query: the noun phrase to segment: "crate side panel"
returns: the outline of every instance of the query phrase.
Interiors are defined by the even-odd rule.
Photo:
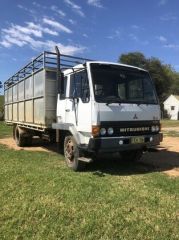
[[[44,75],[44,71],[41,71],[37,73],[34,75],[34,97],[44,96],[42,95],[44,95],[45,79]]]
[[[26,79],[25,80],[25,99],[32,98],[33,96],[33,80],[32,76]]]
[[[18,85],[17,84],[13,86],[13,102],[16,102],[18,100],[18,96],[16,95],[18,94],[17,87]]]
[[[29,101],[25,101],[25,121],[29,123],[33,123],[33,100],[27,100]]]
[[[8,107],[8,120],[11,121],[12,121],[12,104],[9,104]]]
[[[13,120],[16,121],[18,120],[17,111],[17,103],[14,103],[13,106]]]
[[[45,105],[44,98],[38,98],[40,99],[35,99],[34,102],[34,122],[35,124],[39,124],[44,125],[45,123]]]
[[[8,91],[6,89],[4,93],[4,98],[5,104],[8,103]]]
[[[11,87],[7,90],[8,94],[8,103],[11,103],[12,101],[12,87]]]
[[[18,110],[19,115],[18,118],[19,116],[19,121],[22,122],[24,122],[24,104],[25,106],[24,102],[19,102],[18,105],[19,103],[18,108],[19,106],[19,112]]]
[[[47,125],[50,127],[52,123],[56,121],[56,113],[57,95],[57,75],[56,71],[51,71],[47,70],[46,73],[46,78],[45,95],[46,99],[45,110],[46,111],[45,116],[46,116],[45,121],[46,125]]]
[[[20,82],[18,84],[18,100],[24,100],[24,81]]]

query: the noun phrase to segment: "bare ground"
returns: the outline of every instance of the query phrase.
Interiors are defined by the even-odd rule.
[[[144,164],[147,168],[152,168],[154,172],[155,171],[158,171],[163,172],[167,174],[172,177],[179,177],[179,138],[175,137],[170,137],[166,136],[168,137],[164,137],[164,139],[160,146],[155,150],[154,151],[145,153],[140,161],[140,163]],[[52,151],[57,151],[57,147],[54,145],[42,144],[38,139],[34,139],[33,144],[31,147],[18,147],[15,142],[12,138],[3,138],[5,139],[0,139],[0,144],[3,144],[7,146],[12,149],[18,150],[39,151],[43,151],[47,152]]]
[[[177,137],[170,137],[166,136],[168,137],[164,137],[163,141],[156,151],[152,152],[148,152],[143,156],[141,161],[153,166],[159,171],[161,171],[169,175],[169,176],[178,177],[179,177],[179,138]]]
[[[162,132],[165,131],[174,131],[179,132],[179,127],[162,127]]]
[[[13,138],[2,138],[4,139],[0,139],[0,144],[6,145],[7,146],[12,149],[17,150],[21,150],[36,151],[43,151],[47,152],[49,151],[48,149],[43,147],[37,139],[37,141],[33,141],[33,145],[29,147],[18,147],[16,144],[16,143]]]

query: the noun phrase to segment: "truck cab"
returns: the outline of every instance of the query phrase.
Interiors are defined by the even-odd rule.
[[[88,61],[71,68],[63,71],[63,82],[61,92],[58,96],[57,103],[57,122],[53,124],[53,128],[61,130],[65,132],[64,149],[65,156],[68,166],[76,170],[87,162],[92,158],[102,153],[119,153],[123,159],[130,160],[136,160],[140,158],[143,152],[150,148],[159,144],[162,139],[162,135],[160,132],[160,108],[154,85],[150,76],[146,70],[127,65],[108,62]]]

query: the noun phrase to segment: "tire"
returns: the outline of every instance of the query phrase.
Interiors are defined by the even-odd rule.
[[[64,144],[64,154],[66,163],[68,167],[74,171],[80,171],[84,169],[86,165],[87,164],[83,162],[78,160],[78,159],[80,156],[80,152],[78,148],[77,144],[73,136],[69,135],[65,137]]]
[[[141,150],[130,150],[132,151],[128,151],[120,152],[120,153],[122,160],[132,162],[136,162],[140,160],[143,154],[143,151]]]
[[[22,147],[24,147],[26,144],[26,140],[24,136],[23,137],[24,132],[21,128],[16,125],[14,132],[14,136],[17,146]]]
[[[30,135],[27,137],[25,137],[25,146],[32,146],[32,136]]]

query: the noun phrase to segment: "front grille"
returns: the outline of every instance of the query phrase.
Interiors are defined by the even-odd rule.
[[[154,124],[155,126],[160,124],[159,121],[122,121],[116,122],[101,122],[101,127],[103,127],[107,129],[111,126],[114,130],[114,134],[111,136],[138,136],[142,135],[155,134],[159,132],[153,132],[152,133],[151,128]]]

